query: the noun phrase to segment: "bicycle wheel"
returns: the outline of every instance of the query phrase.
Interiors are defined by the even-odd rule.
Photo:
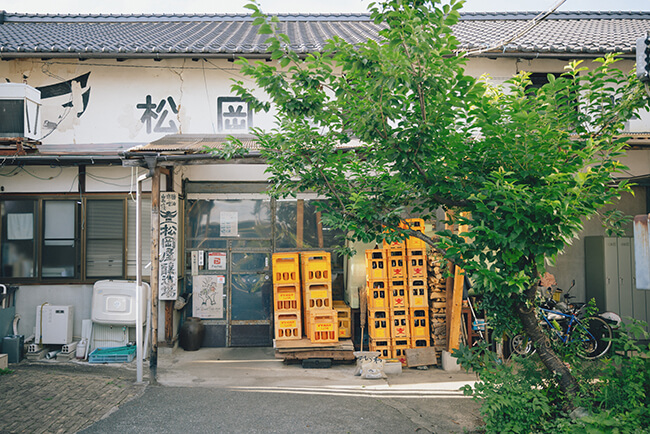
[[[532,346],[532,341],[522,334],[517,334],[510,339],[510,346],[511,352],[523,356],[527,356],[532,354],[536,351],[533,345]]]
[[[583,357],[589,359],[596,359],[606,354],[609,350],[611,346],[612,330],[610,326],[602,319],[597,317],[590,317],[581,321],[581,324],[584,328],[582,340],[584,352]]]

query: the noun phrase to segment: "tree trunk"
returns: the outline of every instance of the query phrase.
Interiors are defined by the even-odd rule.
[[[558,382],[561,389],[570,403],[578,391],[578,384],[569,369],[555,353],[550,346],[550,342],[548,337],[541,328],[538,316],[534,308],[528,307],[522,302],[517,305],[517,314],[521,322],[525,335],[531,339],[543,364],[547,369],[558,377]],[[525,295],[530,295],[529,299],[534,298],[535,288],[530,288]]]

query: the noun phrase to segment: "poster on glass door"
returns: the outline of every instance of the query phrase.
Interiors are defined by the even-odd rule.
[[[218,319],[223,318],[223,288],[225,281],[225,276],[219,275],[198,275],[193,277],[193,316],[206,319]]]

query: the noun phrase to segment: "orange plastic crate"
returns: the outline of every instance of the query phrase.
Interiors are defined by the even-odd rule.
[[[273,277],[273,284],[296,283],[300,283],[300,278],[299,253],[276,253],[272,255]]]
[[[309,337],[312,343],[334,343],[338,342],[338,319],[336,311],[332,309],[322,309],[310,311],[309,322]]]
[[[370,309],[368,312],[368,332],[371,339],[388,339],[391,337],[390,334],[390,316],[388,310],[382,310]]]
[[[388,250],[388,279],[407,278],[407,261],[406,254],[405,250],[401,249]]]
[[[288,283],[284,284],[273,284],[274,296],[274,308],[276,312],[284,311],[301,310],[301,296],[300,285],[297,283]]]
[[[409,307],[414,308],[419,307],[424,308],[428,308],[428,291],[426,285],[426,281],[423,279],[413,279],[409,281],[408,291],[409,297]]]
[[[427,270],[426,253],[424,249],[410,249],[412,250],[407,250],[408,276],[409,279],[413,279],[418,278],[426,279],[427,275]]]
[[[369,347],[370,345],[370,351],[376,351],[380,352],[379,358],[384,359],[388,359],[392,357],[392,348],[390,339],[372,339],[371,337]]]
[[[318,309],[323,308],[328,309],[332,309],[332,292],[331,283],[308,283],[303,285],[303,301],[305,309]]]
[[[366,250],[365,254],[366,256],[366,272],[367,280],[385,280],[388,276],[388,269],[386,261],[386,251],[382,249],[377,249],[373,250]]]
[[[369,309],[387,309],[389,306],[389,293],[388,282],[384,280],[378,281],[371,281],[367,283],[367,305]]]
[[[428,308],[410,308],[410,329],[411,339],[430,339],[430,328],[429,315]]]
[[[305,252],[301,253],[302,279],[303,284],[319,282],[324,283],[331,283],[331,254],[328,252],[318,251],[320,252]]]
[[[390,333],[392,338],[409,338],[410,334],[409,313],[407,309],[395,309],[390,312],[391,324],[391,329]]]
[[[294,312],[286,312],[276,313],[274,318],[275,334],[275,340],[298,340],[302,338],[301,316],[299,311]]]
[[[339,338],[351,338],[352,334],[351,321],[351,308],[344,302],[336,299],[333,303],[333,309],[337,312],[338,322],[338,330]]]
[[[397,338],[392,340],[392,345],[391,343],[392,351],[392,358],[399,360],[404,367],[407,363],[405,350],[411,348],[411,343],[410,339],[406,338]]]
[[[400,308],[408,308],[408,290],[406,285],[406,281],[402,279],[389,281],[389,295],[390,293],[389,305],[391,309]]]

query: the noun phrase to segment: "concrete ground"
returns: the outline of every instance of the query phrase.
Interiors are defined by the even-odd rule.
[[[95,365],[73,360],[24,361],[9,366],[13,373],[0,376],[0,433],[78,432],[85,429],[89,432],[121,432],[110,427],[128,426],[130,411],[149,405],[162,405],[161,396],[169,397],[167,412],[175,412],[192,401],[196,403],[188,408],[201,407],[199,400],[231,400],[244,402],[255,399],[272,414],[278,413],[276,407],[285,402],[297,408],[314,400],[341,414],[352,406],[382,406],[369,408],[369,412],[379,412],[386,417],[385,425],[395,418],[402,418],[415,429],[431,432],[459,432],[480,430],[478,404],[462,395],[458,388],[474,381],[476,376],[463,372],[446,372],[433,366],[426,370],[404,369],[401,374],[391,375],[384,379],[370,380],[354,375],[354,364],[335,365],[327,369],[305,369],[299,364],[287,365],[275,357],[273,348],[203,348],[192,353],[177,349],[160,349],[158,357],[157,384],[150,386],[148,361],[144,361],[144,383],[136,383],[136,363]],[[175,432],[170,424],[167,429],[159,432]],[[213,415],[202,412],[207,422]],[[221,416],[220,423],[228,422]]]

